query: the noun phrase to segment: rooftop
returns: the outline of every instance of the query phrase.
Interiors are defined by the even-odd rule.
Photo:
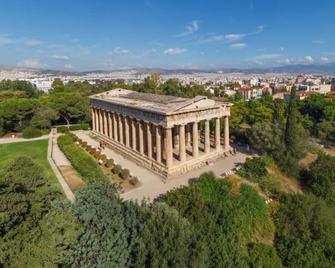
[[[169,114],[183,110],[202,108],[217,106],[222,106],[213,100],[208,99],[206,96],[197,96],[191,99],[172,96],[162,95],[147,93],[138,92],[119,88],[105,92],[94,95],[90,97],[92,99],[101,100],[123,106],[134,107],[143,110],[153,111],[154,113]]]

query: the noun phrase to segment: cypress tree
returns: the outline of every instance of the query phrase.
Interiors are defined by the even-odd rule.
[[[291,93],[289,103],[288,105],[287,116],[286,126],[284,136],[284,142],[286,147],[286,151],[292,156],[297,159],[300,154],[299,145],[299,136],[298,131],[299,133],[299,128],[297,120],[297,109],[296,88],[292,86]]]

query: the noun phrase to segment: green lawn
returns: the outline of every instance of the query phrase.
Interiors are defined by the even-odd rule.
[[[10,161],[15,158],[19,156],[27,156],[43,167],[51,183],[56,187],[60,189],[57,179],[54,174],[51,168],[47,159],[48,138],[44,140],[30,141],[5,144],[0,144],[0,170]]]

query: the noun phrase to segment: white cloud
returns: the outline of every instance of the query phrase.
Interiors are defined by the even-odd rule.
[[[305,56],[304,59],[306,62],[310,63],[314,62],[314,60],[312,56]]]
[[[322,60],[320,61],[327,62],[329,61],[329,58],[327,57],[321,57],[320,59]]]
[[[185,28],[184,32],[181,33],[177,36],[181,37],[191,35],[199,30],[199,22],[196,20],[194,20],[190,22]]]
[[[70,57],[65,55],[54,55],[50,57],[57,60],[65,61],[70,60]]]
[[[232,42],[236,41],[246,36],[244,35],[246,34],[228,34],[224,36],[226,41]]]
[[[180,48],[176,47],[178,48],[169,48],[164,50],[164,54],[167,55],[174,55],[183,53],[187,51],[187,49],[185,48]]]
[[[24,44],[28,46],[37,46],[42,44],[43,42],[41,40],[33,38],[27,38],[25,39],[24,40]]]
[[[14,42],[15,41],[10,38],[6,36],[0,36],[0,46],[6,45],[14,43]]]
[[[279,47],[279,51],[282,52],[285,50],[284,47]]]
[[[234,33],[222,35],[223,34],[211,34],[202,40],[200,41],[205,43],[210,42],[224,42],[228,43],[237,41],[238,40],[242,39],[247,36],[252,35],[258,34],[264,31],[264,27],[263,25],[259,25],[258,27],[257,25],[257,30],[253,32],[245,33]]]
[[[26,59],[21,61],[16,64],[21,67],[40,68],[45,67],[46,65],[42,63],[37,59]]]
[[[112,53],[115,55],[123,55],[130,54],[130,51],[127,49],[122,49],[121,47],[118,47],[114,48]]]
[[[248,45],[245,43],[233,43],[235,44],[231,44],[230,47],[234,49],[239,49],[244,48]]]
[[[64,67],[68,69],[73,69],[74,68],[72,64],[65,64]]]

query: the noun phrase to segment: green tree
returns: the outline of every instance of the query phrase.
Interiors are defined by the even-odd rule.
[[[38,101],[33,99],[19,98],[11,98],[0,102],[0,116],[3,126],[4,131],[18,131],[25,127],[30,121],[35,111],[38,106]]]
[[[68,126],[71,122],[76,123],[87,120],[90,118],[89,106],[89,102],[87,98],[78,93],[55,93],[42,100],[46,105],[57,111],[59,115],[65,122]]]
[[[310,192],[323,199],[330,205],[334,207],[335,205],[335,157],[328,155],[324,154],[320,154],[317,160],[312,163],[309,168],[302,173],[300,178]]]
[[[41,129],[49,129],[51,126],[52,122],[57,120],[59,117],[57,111],[49,107],[39,107],[41,108],[37,109],[33,116],[31,120],[31,125],[34,127]]]
[[[65,86],[62,80],[58,78],[55,78],[51,86],[53,88],[50,91],[50,93],[60,93],[65,91]]]
[[[141,231],[141,240],[137,258],[136,267],[160,267],[164,268],[171,267],[203,267],[203,263],[204,259],[197,248],[196,239],[192,225],[186,219],[181,217],[176,210],[163,203],[156,203],[151,208],[148,217]]]
[[[335,267],[335,239],[334,235],[335,229],[335,213],[334,208],[327,206],[323,200],[319,199],[312,195],[286,195],[282,197],[280,207],[274,218],[275,218],[276,231],[275,244],[278,254],[281,258],[285,267]]]
[[[122,202],[117,195],[117,191],[114,185],[107,183],[103,184],[99,183],[92,183],[78,191],[76,195],[76,201],[73,208],[74,213],[83,227],[83,231],[73,245],[68,264],[72,267],[133,267],[133,255],[136,253],[134,247],[138,241],[137,234],[139,227],[138,225],[140,217],[136,206],[124,206]]]

